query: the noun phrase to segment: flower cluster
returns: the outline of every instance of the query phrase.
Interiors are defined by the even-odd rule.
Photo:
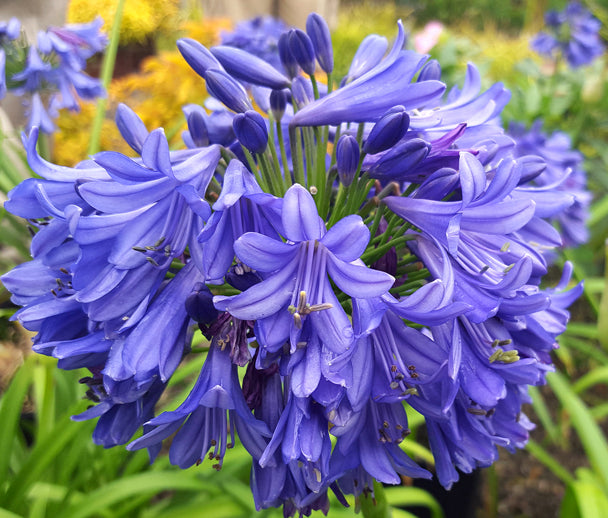
[[[573,149],[570,137],[566,133],[557,131],[549,135],[542,131],[542,121],[538,120],[527,131],[522,124],[513,123],[509,124],[509,133],[516,141],[515,155],[519,157],[529,155],[536,155],[542,157],[546,165],[546,169],[531,182],[544,190],[548,190],[551,197],[554,191],[559,191],[574,197],[574,203],[568,207],[559,211],[553,216],[547,212],[545,216],[558,226],[565,246],[574,247],[584,244],[589,240],[589,233],[586,225],[589,217],[589,208],[592,198],[591,192],[587,190],[587,176],[583,166],[583,155],[578,151]]]
[[[20,22],[15,17],[7,23],[0,23],[0,100],[8,90],[16,95],[25,97],[29,111],[27,128],[38,127],[45,133],[52,133],[55,129],[53,121],[60,109],[67,108],[74,111],[79,109],[78,98],[91,99],[104,95],[104,90],[100,81],[87,75],[84,70],[88,58],[104,49],[107,42],[105,35],[99,30],[104,21],[100,18],[88,24],[75,24],[62,27],[51,27],[37,34],[37,45],[28,45],[21,33]]]
[[[404,48],[403,26],[387,55],[387,39],[372,35],[362,42],[345,79],[334,82],[331,39],[324,20],[313,13],[304,31],[292,28],[279,39],[278,50],[284,72],[242,49],[222,45],[208,49],[193,40],[179,40],[178,48],[191,67],[205,79],[212,113],[192,104],[185,109],[189,129],[183,134],[187,149],[170,151],[163,129],[149,131],[134,112],[122,105],[117,112],[117,127],[138,158],[102,151],[73,169],[45,162],[36,152],[37,129],[24,138],[29,163],[40,178],[27,180],[12,191],[6,209],[29,220],[33,231],[32,260],[1,277],[20,309],[15,318],[36,334],[34,350],[58,358],[60,369],[88,368],[87,396],[97,404],[76,419],[98,418],[93,440],[107,447],[128,442],[141,424],[144,432],[128,449],[148,448],[152,459],[171,435],[170,462],[185,469],[209,457],[218,470],[237,436],[252,457],[251,486],[257,509],[283,505],[285,517],[329,508],[328,489],[346,505],[344,494],[373,494],[373,480],[396,485],[402,476],[431,478],[401,447],[409,440],[408,411],[424,415],[439,482],[450,488],[459,474],[495,462],[499,445],[511,450],[524,446],[532,425],[522,412],[528,386],[541,384],[552,366],[550,354],[569,320],[567,306],[581,294],[581,285],[568,289],[571,269],[567,264],[558,287],[546,289],[539,284],[547,269],[546,251],[562,243],[558,231],[547,222],[574,204],[574,196],[535,181],[547,167],[542,157],[516,152],[516,144],[497,124],[510,93],[499,83],[482,92],[478,69],[469,64],[463,87],[446,90],[439,63]],[[173,410],[155,414],[154,406],[191,345],[194,326],[210,341],[201,373],[187,398]]]
[[[282,20],[274,18],[270,16],[261,16],[241,22],[236,25],[232,31],[222,31],[220,34],[222,45],[239,48],[261,58],[271,64],[277,69],[282,70],[282,65],[279,58],[278,47],[278,41],[280,36],[288,30],[288,26]]]
[[[531,42],[532,49],[542,55],[553,57],[561,53],[571,67],[577,67],[589,64],[604,52],[605,48],[598,33],[602,23],[577,1],[569,3],[563,11],[550,10],[545,15],[545,22],[548,32],[542,31]]]

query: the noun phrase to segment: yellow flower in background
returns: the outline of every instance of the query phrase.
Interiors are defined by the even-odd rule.
[[[129,0],[125,2],[120,32],[120,40],[121,44],[144,41],[158,32],[169,31],[176,26],[176,22],[179,12],[179,0]],[[101,2],[96,2],[89,0],[71,0],[68,7],[67,18],[67,23],[87,23],[100,16],[105,20],[104,31],[110,33],[117,6],[119,0],[105,0]]]
[[[142,62],[140,71],[113,80],[108,90],[108,110],[101,135],[100,150],[113,150],[129,155],[135,154],[122,139],[113,121],[116,108],[120,102],[127,104],[140,116],[144,123],[150,130],[160,127],[164,128],[170,144],[178,145],[181,141],[181,131],[187,126],[182,111],[182,105],[193,103],[202,104],[207,96],[204,80],[191,69],[177,50],[161,52],[157,55],[148,57]],[[85,159],[89,142],[89,132],[83,130],[92,126],[95,110],[95,104],[83,102],[80,113],[63,112],[57,120],[58,130],[54,137],[53,158],[58,164],[73,165]],[[220,31],[231,29],[230,21],[223,19],[211,19],[200,22],[187,22],[184,26],[186,36],[196,39],[208,47],[218,43]],[[120,60],[120,49],[117,59]]]

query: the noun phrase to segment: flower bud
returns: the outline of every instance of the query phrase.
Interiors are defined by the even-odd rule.
[[[185,303],[185,307],[188,314],[193,320],[199,323],[208,325],[218,318],[219,313],[215,308],[213,304],[213,295],[204,283],[195,283],[193,290],[186,299]]]
[[[139,154],[141,154],[144,143],[149,133],[146,127],[138,115],[131,109],[126,104],[120,103],[116,111],[115,121],[121,135],[130,147]]]
[[[388,110],[374,126],[371,131],[363,147],[363,151],[368,154],[375,154],[390,148],[398,142],[405,134],[409,126],[410,120],[404,106],[398,105]]]
[[[334,67],[333,52],[331,37],[328,25],[322,17],[316,13],[312,13],[307,17],[306,27],[306,31],[313,45],[317,60],[322,69],[327,73],[331,73]]]
[[[339,138],[336,149],[336,163],[340,180],[343,185],[347,187],[351,184],[357,171],[360,155],[359,144],[354,136],[346,134]]]
[[[252,153],[261,153],[265,151],[268,143],[268,132],[264,118],[258,113],[252,110],[249,110],[244,113],[238,114],[234,117],[233,124],[234,131],[240,143]]]
[[[298,29],[291,29],[288,34],[289,49],[297,62],[303,70],[303,71],[309,75],[313,75],[315,71],[315,53],[312,41],[311,40],[306,33]]]
[[[402,141],[382,154],[367,156],[363,164],[362,169],[367,172],[370,177],[388,181],[395,180],[404,180],[410,178],[406,175],[415,173],[415,168],[426,158],[430,151],[431,145],[427,142],[419,138]]]
[[[192,141],[196,147],[205,147],[209,145],[209,138],[208,129],[203,116],[199,111],[192,111],[187,118],[187,122],[188,128]]]
[[[438,61],[434,59],[427,62],[421,70],[417,79],[417,82],[432,80],[441,80],[441,67]]]
[[[299,67],[297,62],[290,49],[289,44],[289,37],[288,32],[284,32],[279,38],[278,43],[278,47],[279,55],[281,62],[284,67],[288,77],[293,78],[298,76],[299,72]]]
[[[241,49],[228,46],[216,46],[211,49],[211,53],[217,58],[227,72],[235,78],[249,83],[274,89],[286,88],[290,85],[290,81],[270,64],[254,55]]]
[[[208,49],[198,42],[189,38],[184,38],[177,41],[177,47],[185,60],[196,73],[204,78],[208,69],[223,69],[219,62]]]
[[[287,100],[287,93],[283,90],[273,90],[270,95],[270,106],[273,116],[276,121],[280,121],[284,114],[286,108]]]
[[[206,86],[209,93],[230,109],[238,113],[242,113],[253,108],[246,92],[242,85],[232,78],[229,74],[222,70],[216,69],[208,69],[205,74]]]

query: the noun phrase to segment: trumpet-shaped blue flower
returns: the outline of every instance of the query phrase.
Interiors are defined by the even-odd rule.
[[[355,263],[369,241],[369,231],[358,216],[345,217],[327,232],[319,217],[312,196],[298,183],[289,189],[284,198],[281,216],[285,243],[263,234],[250,232],[243,235],[235,242],[235,251],[238,258],[249,267],[266,274],[264,280],[241,294],[231,297],[218,296],[214,299],[216,307],[244,320],[257,320],[261,332],[259,338],[263,345],[276,348],[289,338],[292,351],[296,351],[304,323],[309,319],[323,341],[324,347],[337,354],[343,353],[350,348],[353,338],[352,328],[344,311],[337,301],[329,283],[328,276],[347,294],[363,298],[383,295],[395,280],[389,275]]]

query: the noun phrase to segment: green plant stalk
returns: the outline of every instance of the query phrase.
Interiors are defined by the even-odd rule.
[[[572,423],[578,434],[591,466],[603,485],[604,491],[608,491],[608,443],[601,430],[594,420],[587,407],[579,397],[574,393],[565,377],[559,372],[547,374],[547,381],[565,409],[569,413]]]
[[[281,159],[283,166],[283,177],[285,188],[285,192],[292,184],[292,180],[288,161],[283,137],[282,128],[280,121],[276,121],[276,129],[281,155]]]
[[[108,46],[102,62],[102,70],[101,74],[102,84],[107,93],[112,78],[118,49],[121,23],[125,4],[125,0],[119,0],[115,12],[112,29]],[[97,153],[100,149],[100,143],[102,127],[107,107],[107,97],[98,99],[91,132],[91,137],[88,150],[89,156]]]
[[[551,470],[551,472],[563,481],[564,483],[569,484],[574,481],[574,477],[548,452],[539,444],[530,439],[527,444],[526,449],[538,460]]]
[[[606,262],[604,276],[604,287],[599,306],[597,326],[598,336],[597,336],[600,343],[604,350],[608,350],[608,262]],[[605,243],[604,255],[605,259],[608,259],[608,242]]]

